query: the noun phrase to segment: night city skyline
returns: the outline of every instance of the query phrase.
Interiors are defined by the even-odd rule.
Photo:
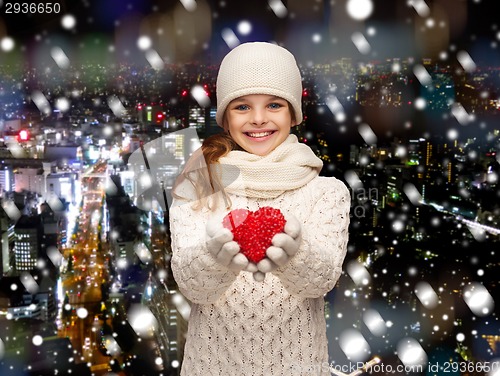
[[[280,43],[295,54],[303,77],[303,123],[291,130],[304,143],[325,163],[320,175],[336,177],[346,183],[351,194],[351,219],[347,257],[337,287],[324,297],[331,375],[351,374],[377,356],[372,375],[500,375],[499,296],[500,192],[500,34],[492,1],[478,0],[392,1],[352,0],[330,1],[268,0],[244,4],[234,1],[84,1],[58,1],[60,12],[16,14],[13,2],[0,1],[0,219],[2,241],[0,255],[0,375],[179,375],[191,303],[177,289],[170,267],[171,253],[167,210],[174,180],[202,139],[221,131],[215,122],[215,82],[220,58],[239,43],[258,40]],[[297,370],[298,376],[318,370]]]

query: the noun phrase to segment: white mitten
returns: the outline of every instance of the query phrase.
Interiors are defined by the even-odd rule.
[[[284,229],[284,232],[276,234],[272,240],[272,245],[266,251],[266,255],[267,257],[260,261],[257,265],[258,270],[263,274],[274,271],[275,269],[284,265],[297,253],[300,243],[301,227],[300,223],[296,217],[290,214],[285,216],[286,222]]]
[[[207,245],[208,250],[219,264],[223,265],[236,272],[243,270],[248,266],[249,262],[246,256],[241,253],[239,253],[240,249],[239,245],[234,241],[232,232],[228,229],[224,228],[221,221],[217,219],[208,220],[206,231],[208,236]]]
[[[253,277],[255,281],[260,282],[262,282],[263,281],[265,277],[265,273],[261,272],[258,267],[258,264],[256,264],[253,262],[249,262],[247,266],[245,267],[245,271],[247,271],[253,273]]]

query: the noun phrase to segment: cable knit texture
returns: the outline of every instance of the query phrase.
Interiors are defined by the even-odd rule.
[[[224,376],[316,375],[320,374],[331,375],[324,366],[328,361],[328,351],[324,310],[324,295],[332,289],[340,276],[347,246],[350,203],[349,192],[344,184],[337,179],[317,176],[302,187],[284,192],[276,197],[268,198],[257,198],[231,194],[232,208],[243,208],[253,211],[265,206],[270,206],[297,217],[302,227],[302,235],[300,247],[297,253],[287,264],[267,274],[263,282],[256,282],[250,272],[234,272],[217,263],[206,247],[206,224],[211,218],[221,218],[228,212],[221,208],[214,212],[204,209],[195,212],[187,202],[175,200],[170,212],[173,251],[172,269],[180,290],[192,303],[192,307],[181,374],[185,376],[211,375]],[[306,371],[312,367],[314,372]]]
[[[255,198],[274,198],[286,191],[302,187],[319,174],[323,164],[307,145],[300,143],[295,135],[290,134],[287,139],[266,156],[261,156],[242,151],[231,151],[227,156],[220,158],[220,165],[214,165],[221,175],[223,182],[227,182],[225,191],[231,194]],[[240,174],[236,178],[234,174]]]

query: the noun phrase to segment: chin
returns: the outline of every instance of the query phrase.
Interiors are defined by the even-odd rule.
[[[264,156],[268,154],[274,150],[275,149],[274,147],[262,148],[253,148],[251,147],[246,150],[253,154],[261,156]]]
[[[270,151],[250,151],[250,153],[256,155],[260,156],[264,156],[268,154],[269,154]]]

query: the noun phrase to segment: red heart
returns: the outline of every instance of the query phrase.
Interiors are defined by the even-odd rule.
[[[265,251],[272,245],[272,239],[274,235],[283,231],[286,222],[283,215],[280,210],[270,207],[263,207],[254,212],[244,209],[236,209],[227,214],[223,220],[223,226],[228,229],[233,233],[233,240],[239,244],[241,252],[252,262],[258,263],[261,260],[266,257]]]

